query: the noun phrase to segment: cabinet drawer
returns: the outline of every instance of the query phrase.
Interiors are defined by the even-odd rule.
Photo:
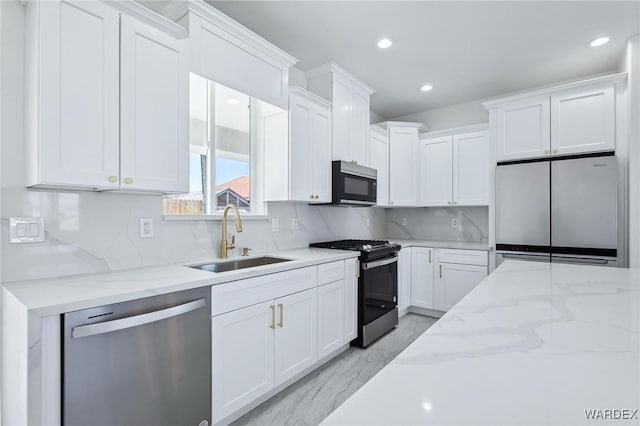
[[[317,283],[317,266],[312,266],[275,274],[271,274],[212,286],[212,315],[214,316],[251,305],[285,296],[315,287]]]
[[[318,265],[318,285],[321,285],[344,279],[344,261],[339,261],[337,262],[326,263]]]
[[[472,265],[487,266],[488,264],[488,255],[486,251],[476,250],[443,249],[438,249],[438,261],[444,263],[451,263]]]

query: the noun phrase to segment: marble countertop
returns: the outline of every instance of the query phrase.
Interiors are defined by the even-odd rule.
[[[221,259],[200,259],[184,264],[156,267],[147,267],[106,273],[82,275],[38,280],[3,283],[3,287],[29,311],[41,317],[140,298],[194,288],[202,286],[215,285],[237,280],[356,257],[359,252],[312,248],[303,248],[262,254],[250,257],[270,256],[290,259],[292,261],[219,273],[214,273],[191,268],[184,265],[194,265],[212,262],[221,262]]]
[[[631,410],[608,414],[632,416],[640,406],[640,270],[513,261],[506,261],[437,322],[326,419],[323,425],[377,425],[420,424],[509,425],[516,424],[559,425],[596,424],[640,424],[640,410],[629,420],[602,419],[609,410]],[[585,410],[604,410],[592,412],[598,420],[587,420]]]
[[[490,249],[488,243],[470,242],[440,241],[423,240],[401,239],[388,238],[389,241],[399,244],[404,247],[419,247],[440,248],[457,249],[476,250],[489,251]]]

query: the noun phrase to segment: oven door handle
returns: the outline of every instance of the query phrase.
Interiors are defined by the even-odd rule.
[[[378,261],[365,263],[362,264],[362,269],[365,270],[387,265],[398,262],[397,261],[397,257],[393,257],[393,258],[386,259]]]

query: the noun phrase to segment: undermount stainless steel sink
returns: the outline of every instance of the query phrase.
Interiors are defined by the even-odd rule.
[[[246,259],[231,260],[222,262],[210,263],[191,266],[189,267],[193,268],[216,273],[248,268],[290,261],[290,259],[287,259],[266,256],[262,257],[258,257]]]

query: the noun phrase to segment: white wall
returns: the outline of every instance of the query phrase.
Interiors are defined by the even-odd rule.
[[[370,113],[370,124],[373,124],[382,122],[387,121],[384,117],[371,110]]]
[[[307,81],[306,74],[300,69],[294,66],[295,67],[290,67],[289,72],[289,86],[297,86],[302,87],[306,89],[307,87]]]
[[[428,126],[430,131],[434,131],[477,124],[487,123],[489,119],[488,111],[482,106],[480,100],[448,106],[393,118],[394,121],[403,121],[424,123]]]
[[[636,35],[630,39],[627,45],[621,66],[621,71],[626,71],[628,75],[627,96],[628,114],[629,192],[629,214],[628,218],[629,226],[629,267],[640,268],[640,35]]]

